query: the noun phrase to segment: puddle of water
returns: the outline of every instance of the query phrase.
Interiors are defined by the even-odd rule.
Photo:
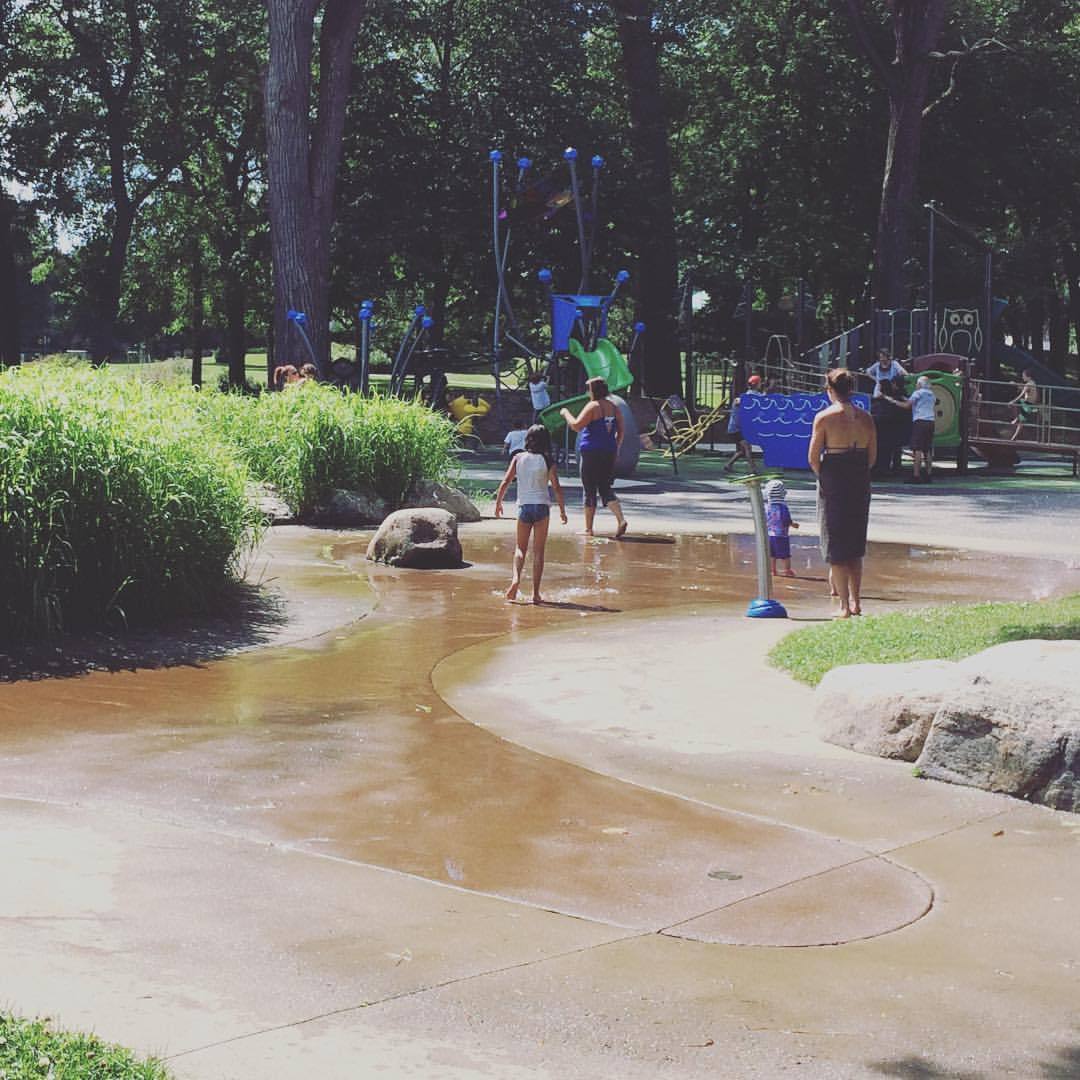
[[[851,847],[645,791],[516,747],[464,721],[435,694],[429,674],[442,658],[480,640],[521,631],[618,619],[619,613],[699,603],[710,612],[742,613],[754,590],[752,537],[678,538],[671,544],[586,544],[580,536],[554,534],[549,540],[544,585],[549,605],[507,604],[500,597],[509,575],[512,540],[508,534],[465,542],[470,569],[439,572],[401,571],[365,564],[366,536],[334,545],[333,558],[371,577],[380,605],[367,620],[327,638],[321,648],[268,650],[194,668],[89,675],[81,679],[0,686],[0,790],[10,794],[136,808],[184,822],[352,859],[625,925],[662,926],[707,910],[716,904],[715,867],[739,866],[742,874],[726,877],[733,900],[851,859]],[[1068,574],[1060,564],[887,545],[872,548],[865,580],[868,612],[902,604],[993,598],[1060,589]],[[794,614],[827,615],[825,576],[811,541],[794,544],[793,566],[803,576],[777,590]],[[587,655],[567,651],[567,666],[587,665]]]

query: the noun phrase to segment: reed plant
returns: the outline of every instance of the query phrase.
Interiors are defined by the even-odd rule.
[[[132,622],[150,623],[180,612],[206,609],[226,594],[263,523],[251,500],[251,480],[272,483],[297,513],[308,513],[335,488],[372,491],[395,507],[418,480],[446,480],[453,462],[454,431],[449,422],[419,405],[388,398],[362,398],[312,383],[257,397],[194,390],[186,386],[119,378],[80,364],[43,363],[0,374],[0,571],[5,585],[0,597],[0,638],[42,637],[66,630]]]
[[[43,637],[64,630],[130,622],[151,622],[178,613],[210,607],[237,573],[237,561],[256,537],[261,522],[246,493],[247,474],[236,451],[203,424],[191,390],[118,379],[89,369],[36,364],[0,375],[0,571],[6,584],[0,598],[0,636]]]
[[[256,398],[232,394],[202,395],[199,404],[209,425],[237,448],[256,479],[272,484],[295,512],[303,516],[321,503],[333,488],[372,491],[392,506],[399,505],[410,488],[419,480],[443,481],[450,475],[454,462],[455,433],[451,423],[422,406],[392,398],[349,395],[317,383],[306,383]]]

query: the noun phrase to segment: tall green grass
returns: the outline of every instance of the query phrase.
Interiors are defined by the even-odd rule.
[[[44,366],[15,369],[0,376],[0,570],[4,584],[0,597],[0,636],[13,637],[52,635],[62,630],[154,619],[208,606],[234,576],[236,560],[255,537],[260,522],[246,495],[246,473],[235,452],[206,429],[193,405],[193,392],[110,378],[100,371]]]
[[[207,422],[237,448],[256,479],[273,484],[294,511],[302,515],[319,505],[333,488],[373,491],[394,507],[400,503],[411,486],[421,479],[439,481],[446,479],[452,469],[455,434],[451,423],[419,405],[392,398],[352,396],[316,383],[305,383],[256,398],[231,394],[209,394],[200,396],[200,407]]]
[[[257,538],[262,522],[251,501],[251,480],[273,483],[296,513],[308,513],[335,487],[373,491],[395,507],[418,480],[444,480],[452,469],[455,434],[449,422],[417,404],[375,397],[366,399],[312,383],[257,397],[196,391],[187,386],[116,378],[83,365],[38,363],[0,376],[0,638],[41,637],[67,630],[129,622],[150,623],[175,613],[208,608],[237,574],[238,561]]]

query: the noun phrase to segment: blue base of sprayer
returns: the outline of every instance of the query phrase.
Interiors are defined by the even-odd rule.
[[[775,600],[767,599],[755,599],[750,602],[747,611],[747,617],[754,618],[788,618],[788,613],[782,604]]]

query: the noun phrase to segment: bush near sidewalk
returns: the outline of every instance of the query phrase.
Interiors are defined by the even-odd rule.
[[[260,521],[247,496],[247,474],[236,453],[207,430],[192,405],[193,392],[110,377],[92,370],[32,365],[0,375],[0,580],[0,634],[15,639],[47,636],[67,630],[159,621],[176,613],[207,609],[236,576],[238,559],[255,538]]]
[[[79,364],[38,362],[0,374],[0,622],[0,639],[14,641],[127,624],[153,625],[179,614],[213,609],[229,596],[243,557],[257,540],[264,523],[250,498],[254,480],[273,484],[295,513],[306,515],[337,487],[375,494],[396,508],[416,482],[447,480],[455,463],[453,425],[421,405],[390,398],[362,398],[311,382],[257,397],[200,391],[177,383],[125,379]]]
[[[312,382],[256,397],[231,394],[200,394],[199,405],[208,425],[236,447],[255,479],[273,485],[295,513],[304,516],[321,503],[336,488],[374,493],[396,508],[410,487],[419,480],[442,481],[448,478],[454,463],[455,430],[447,419],[418,404],[376,396],[366,398]]]
[[[960,604],[839,621],[796,631],[786,636],[772,649],[769,660],[801,681],[816,686],[826,672],[837,666],[866,663],[886,663],[928,659],[957,660],[1003,642],[1030,639],[1080,639],[1080,594],[1055,600],[1005,603]]]

